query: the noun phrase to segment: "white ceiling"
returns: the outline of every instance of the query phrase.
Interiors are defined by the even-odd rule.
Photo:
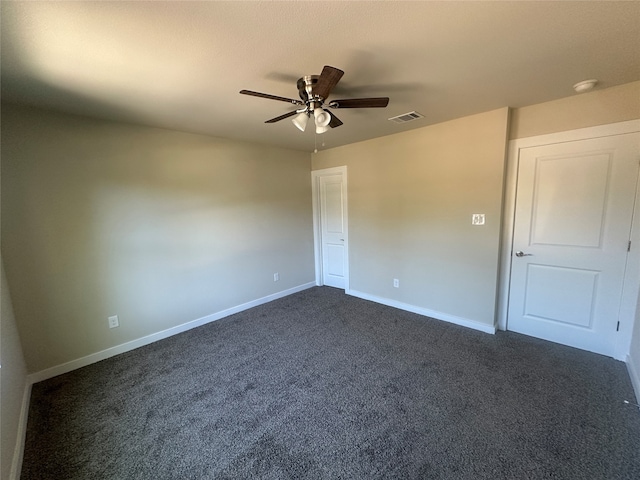
[[[240,95],[241,88],[297,99],[296,80],[303,75],[319,74],[326,64],[346,71],[331,98],[390,96],[387,109],[332,110],[345,124],[318,137],[318,148],[329,148],[507,106],[519,107],[573,95],[572,84],[596,77],[600,89],[640,79],[640,2],[429,2],[372,1],[258,2],[2,2],[1,99],[97,117],[312,151],[315,146],[313,128],[301,133],[288,119],[271,125],[263,121],[295,109],[287,103]],[[415,109],[426,117],[400,126],[386,119]]]

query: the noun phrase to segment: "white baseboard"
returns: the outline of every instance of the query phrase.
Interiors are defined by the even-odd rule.
[[[87,356],[58,365],[29,375],[28,380],[31,384],[51,378],[71,371],[152,343],[240,312],[316,286],[315,282],[310,282],[285,290],[218,312],[206,316],[129,342],[94,353]]]
[[[376,296],[354,290],[350,290],[345,292],[353,296],[385,305],[425,316],[439,320],[491,334],[495,334],[496,330],[495,326],[491,325],[487,325],[476,321],[460,317],[419,307],[394,300]]]
[[[32,384],[27,377],[27,381],[24,388],[22,402],[18,424],[15,447],[9,476],[9,480],[20,480],[21,472],[26,435],[28,415],[29,409]]]
[[[637,369],[631,357],[627,355],[625,363],[626,363],[627,368],[631,381],[633,387],[635,392],[636,399],[635,403],[640,404],[640,373]]]

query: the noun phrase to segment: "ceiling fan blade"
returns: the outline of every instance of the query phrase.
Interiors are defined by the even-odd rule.
[[[330,107],[335,108],[383,108],[387,106],[389,102],[389,97],[377,97],[375,98],[362,98],[354,99],[332,100],[329,104]]]
[[[295,111],[289,112],[287,113],[271,119],[264,122],[267,123],[274,123],[279,121],[290,117],[297,114],[298,112],[294,110]]]
[[[334,128],[343,125],[343,122],[336,116],[330,112],[326,111],[328,112],[331,118],[331,120],[329,124],[329,127]]]
[[[282,97],[263,93],[247,90],[242,90],[238,93],[257,97],[275,100],[282,101],[296,105],[302,105],[305,103],[299,100]]]
[[[322,72],[313,88],[313,94],[319,96],[324,99],[328,98],[329,94],[344,74],[342,70],[329,66],[324,66]]]

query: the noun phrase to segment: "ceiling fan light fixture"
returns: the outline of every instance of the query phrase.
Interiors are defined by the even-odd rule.
[[[328,131],[331,128],[327,125],[321,126],[320,125],[316,125],[316,134],[322,134]]]
[[[335,109],[360,108],[386,108],[389,102],[389,97],[356,98],[336,100],[325,103],[332,91],[344,74],[342,70],[331,66],[325,65],[320,75],[307,75],[298,79],[297,86],[300,100],[248,90],[240,90],[240,94],[284,102],[295,105],[301,108],[265,121],[265,123],[275,123],[290,117],[295,127],[304,132],[313,111],[315,129],[316,134],[321,134],[344,124],[337,116],[322,107],[325,106]]]
[[[309,118],[305,112],[302,112],[295,116],[292,120],[293,124],[300,130],[304,132]]]
[[[328,126],[331,121],[331,117],[329,113],[324,110],[320,107],[316,107],[314,110],[314,114],[316,127],[324,127]]]

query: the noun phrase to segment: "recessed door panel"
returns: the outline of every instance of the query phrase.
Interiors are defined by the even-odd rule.
[[[563,323],[588,328],[592,325],[594,301],[597,293],[597,280],[599,272],[593,271],[542,265],[529,264],[526,279],[527,286],[523,314],[530,318]],[[571,288],[566,287],[571,284]]]
[[[341,192],[342,184],[337,182],[331,183],[325,182],[324,187],[324,202],[326,224],[326,232],[334,234],[342,234],[344,230],[342,196]]]
[[[328,245],[326,249],[327,255],[327,274],[331,276],[343,277],[344,273],[344,262],[343,260],[344,256],[343,245]]]
[[[592,247],[600,247],[603,224],[608,199],[607,192],[611,154],[606,152],[601,154],[552,157],[541,157],[536,159],[535,185],[532,218],[532,237],[531,244],[538,244]]]

